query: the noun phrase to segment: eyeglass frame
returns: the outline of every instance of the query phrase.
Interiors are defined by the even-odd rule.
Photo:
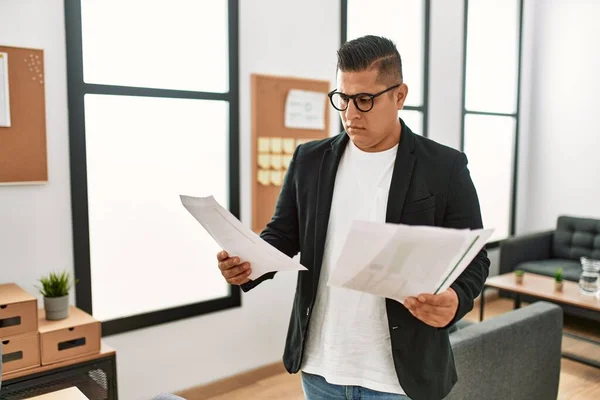
[[[403,83],[399,83],[384,90],[374,94],[368,93],[358,93],[353,95],[349,95],[343,92],[339,92],[335,89],[327,94],[333,107],[337,110],[341,112],[346,111],[350,103],[349,101],[344,109],[340,109],[334,104],[333,97],[336,93],[345,96],[349,100],[351,99],[357,109],[362,112],[368,112],[372,110],[374,106],[374,99],[379,96],[391,90],[401,86]],[[371,105],[368,110],[364,110],[359,107],[356,98],[361,96],[368,96],[371,100]]]

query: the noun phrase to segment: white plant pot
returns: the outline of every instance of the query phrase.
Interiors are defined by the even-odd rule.
[[[67,294],[66,296],[50,298],[48,297],[44,297],[44,306],[47,320],[61,320],[67,318],[69,315],[69,297]]]

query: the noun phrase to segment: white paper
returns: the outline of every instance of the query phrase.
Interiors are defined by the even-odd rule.
[[[252,281],[268,272],[277,271],[295,271],[306,270],[306,268],[269,244],[252,231],[246,227],[234,216],[217,202],[213,196],[205,197],[195,197],[180,195],[182,204],[224,250],[231,256],[238,256],[242,262],[250,262],[252,271],[249,277]]]
[[[0,52],[0,127],[11,127],[10,110],[9,92],[8,69],[8,54],[6,53]]]
[[[311,129],[320,130],[325,129],[325,116],[326,94],[321,92],[298,90],[290,90],[287,95],[285,109],[285,128]]]
[[[403,302],[407,297],[425,293],[437,294],[446,290],[471,262],[488,240],[493,230],[463,230],[434,227],[400,225],[361,221],[354,221],[344,244],[340,258],[329,278],[328,284],[369,293]]]

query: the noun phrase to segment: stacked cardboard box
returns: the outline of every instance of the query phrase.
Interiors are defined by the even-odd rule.
[[[8,373],[41,365],[38,326],[38,312],[37,299],[15,284],[0,285],[0,339],[2,346],[3,375]]]
[[[46,321],[44,309],[38,309],[36,298],[14,284],[0,285],[0,339],[2,346],[3,375],[13,372],[66,361],[80,357],[100,352],[101,324],[90,315],[75,307],[71,307],[68,318],[58,321]]]

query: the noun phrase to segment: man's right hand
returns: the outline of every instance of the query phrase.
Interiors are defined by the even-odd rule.
[[[234,285],[241,285],[250,281],[248,277],[251,273],[250,263],[246,262],[240,264],[241,260],[237,257],[230,257],[227,252],[223,250],[217,254],[218,265],[222,275],[229,284]]]

